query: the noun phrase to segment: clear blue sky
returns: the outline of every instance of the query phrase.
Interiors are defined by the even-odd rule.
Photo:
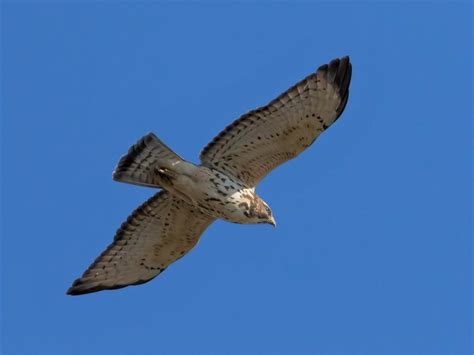
[[[2,354],[263,354],[418,353],[471,354],[472,280],[472,160],[472,7],[467,3],[362,3],[236,3],[225,6],[214,3],[168,3],[114,4],[107,2],[81,2],[2,3]],[[149,284],[79,297],[65,296],[68,286],[111,240],[117,227],[135,207],[152,194],[153,190],[112,182],[111,173],[120,156],[141,136],[151,130],[181,155],[196,163],[200,149],[227,124],[244,112],[264,104],[330,59],[349,54],[354,67],[350,99],[343,116],[304,154],[273,172],[257,190],[273,209],[279,227],[234,225],[218,221],[208,229],[197,248]]]

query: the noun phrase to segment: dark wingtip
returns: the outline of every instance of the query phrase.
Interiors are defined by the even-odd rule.
[[[321,65],[317,71],[325,74],[327,81],[331,83],[335,83],[341,90],[346,90],[349,85],[351,75],[352,67],[349,56],[343,56],[345,57],[337,58],[332,60],[327,64]]]
[[[348,90],[351,78],[352,72],[352,65],[351,65],[349,56],[346,56],[341,58],[337,71],[335,78],[335,81],[337,84],[341,93],[342,93]]]
[[[157,275],[155,275],[148,279],[139,280],[135,282],[127,284],[120,284],[109,286],[98,285],[91,287],[92,286],[87,286],[87,282],[86,282],[81,278],[75,280],[70,288],[66,291],[66,295],[75,296],[93,293],[101,291],[115,290],[125,288],[125,287],[141,285],[148,282],[152,280],[163,272],[167,268],[163,268]]]
[[[93,293],[106,290],[114,290],[122,288],[129,286],[129,285],[104,286],[100,286],[100,285],[92,287],[86,285],[88,284],[83,283],[81,279],[77,279],[73,284],[67,291],[66,294],[71,296],[75,296]],[[133,285],[135,284],[130,284]]]
[[[66,293],[68,295],[74,296],[99,291],[98,289],[87,287],[84,282],[82,278],[77,278],[73,283]]]
[[[334,59],[328,64],[323,65],[318,68],[318,72],[321,72],[325,75],[328,82],[329,83],[335,84],[337,92],[341,98],[341,102],[339,106],[336,110],[338,114],[336,121],[340,117],[347,103],[349,94],[349,89],[352,73],[352,66],[349,55],[343,57]]]
[[[341,103],[337,109],[338,115],[337,119],[343,112],[348,101],[349,93],[349,88],[351,80],[352,74],[352,65],[349,56],[344,56],[346,57],[341,58],[341,62],[336,76],[336,80],[339,90],[339,94],[341,98]]]
[[[99,286],[91,288],[78,288],[72,287],[67,290],[66,294],[72,296],[76,296],[88,294],[106,290],[113,290],[123,288],[129,285],[124,285],[126,286],[108,287],[101,287]]]
[[[80,295],[85,293],[83,292],[82,292],[77,289],[73,287],[70,287],[66,292],[66,294],[71,296],[75,296]]]

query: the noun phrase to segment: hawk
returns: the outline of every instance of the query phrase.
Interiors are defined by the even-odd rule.
[[[221,219],[231,222],[245,224],[266,223],[276,225],[270,207],[256,194],[255,187],[268,173],[281,164],[297,156],[312,144],[318,136],[339,118],[347,104],[352,68],[347,56],[321,66],[314,72],[266,105],[245,114],[228,126],[203,149],[200,156],[201,164],[196,166],[180,157],[151,133],[142,138],[122,157],[113,173],[113,179],[116,181],[162,189],[136,209],[119,228],[112,243],[68,289],[67,294],[77,295],[141,284],[149,281],[161,273],[172,263],[182,257],[194,247],[205,230],[214,220]]]

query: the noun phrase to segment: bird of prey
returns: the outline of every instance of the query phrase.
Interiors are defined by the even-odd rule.
[[[313,143],[317,137],[340,117],[347,103],[352,69],[347,56],[321,66],[314,72],[266,105],[245,114],[228,126],[203,149],[200,156],[201,164],[196,166],[180,157],[151,133],[142,138],[122,157],[113,173],[113,179],[116,181],[162,189],[136,209],[119,228],[112,243],[68,289],[67,294],[76,295],[146,283],[161,273],[172,263],[182,257],[194,247],[205,230],[214,220],[221,219],[231,222],[245,224],[267,223],[276,226],[270,207],[256,194],[255,187],[268,173],[281,164],[297,156]]]

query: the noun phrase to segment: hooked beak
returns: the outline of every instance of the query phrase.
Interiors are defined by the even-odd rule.
[[[268,223],[272,225],[274,227],[276,227],[276,222],[273,216],[272,216],[270,221]]]

